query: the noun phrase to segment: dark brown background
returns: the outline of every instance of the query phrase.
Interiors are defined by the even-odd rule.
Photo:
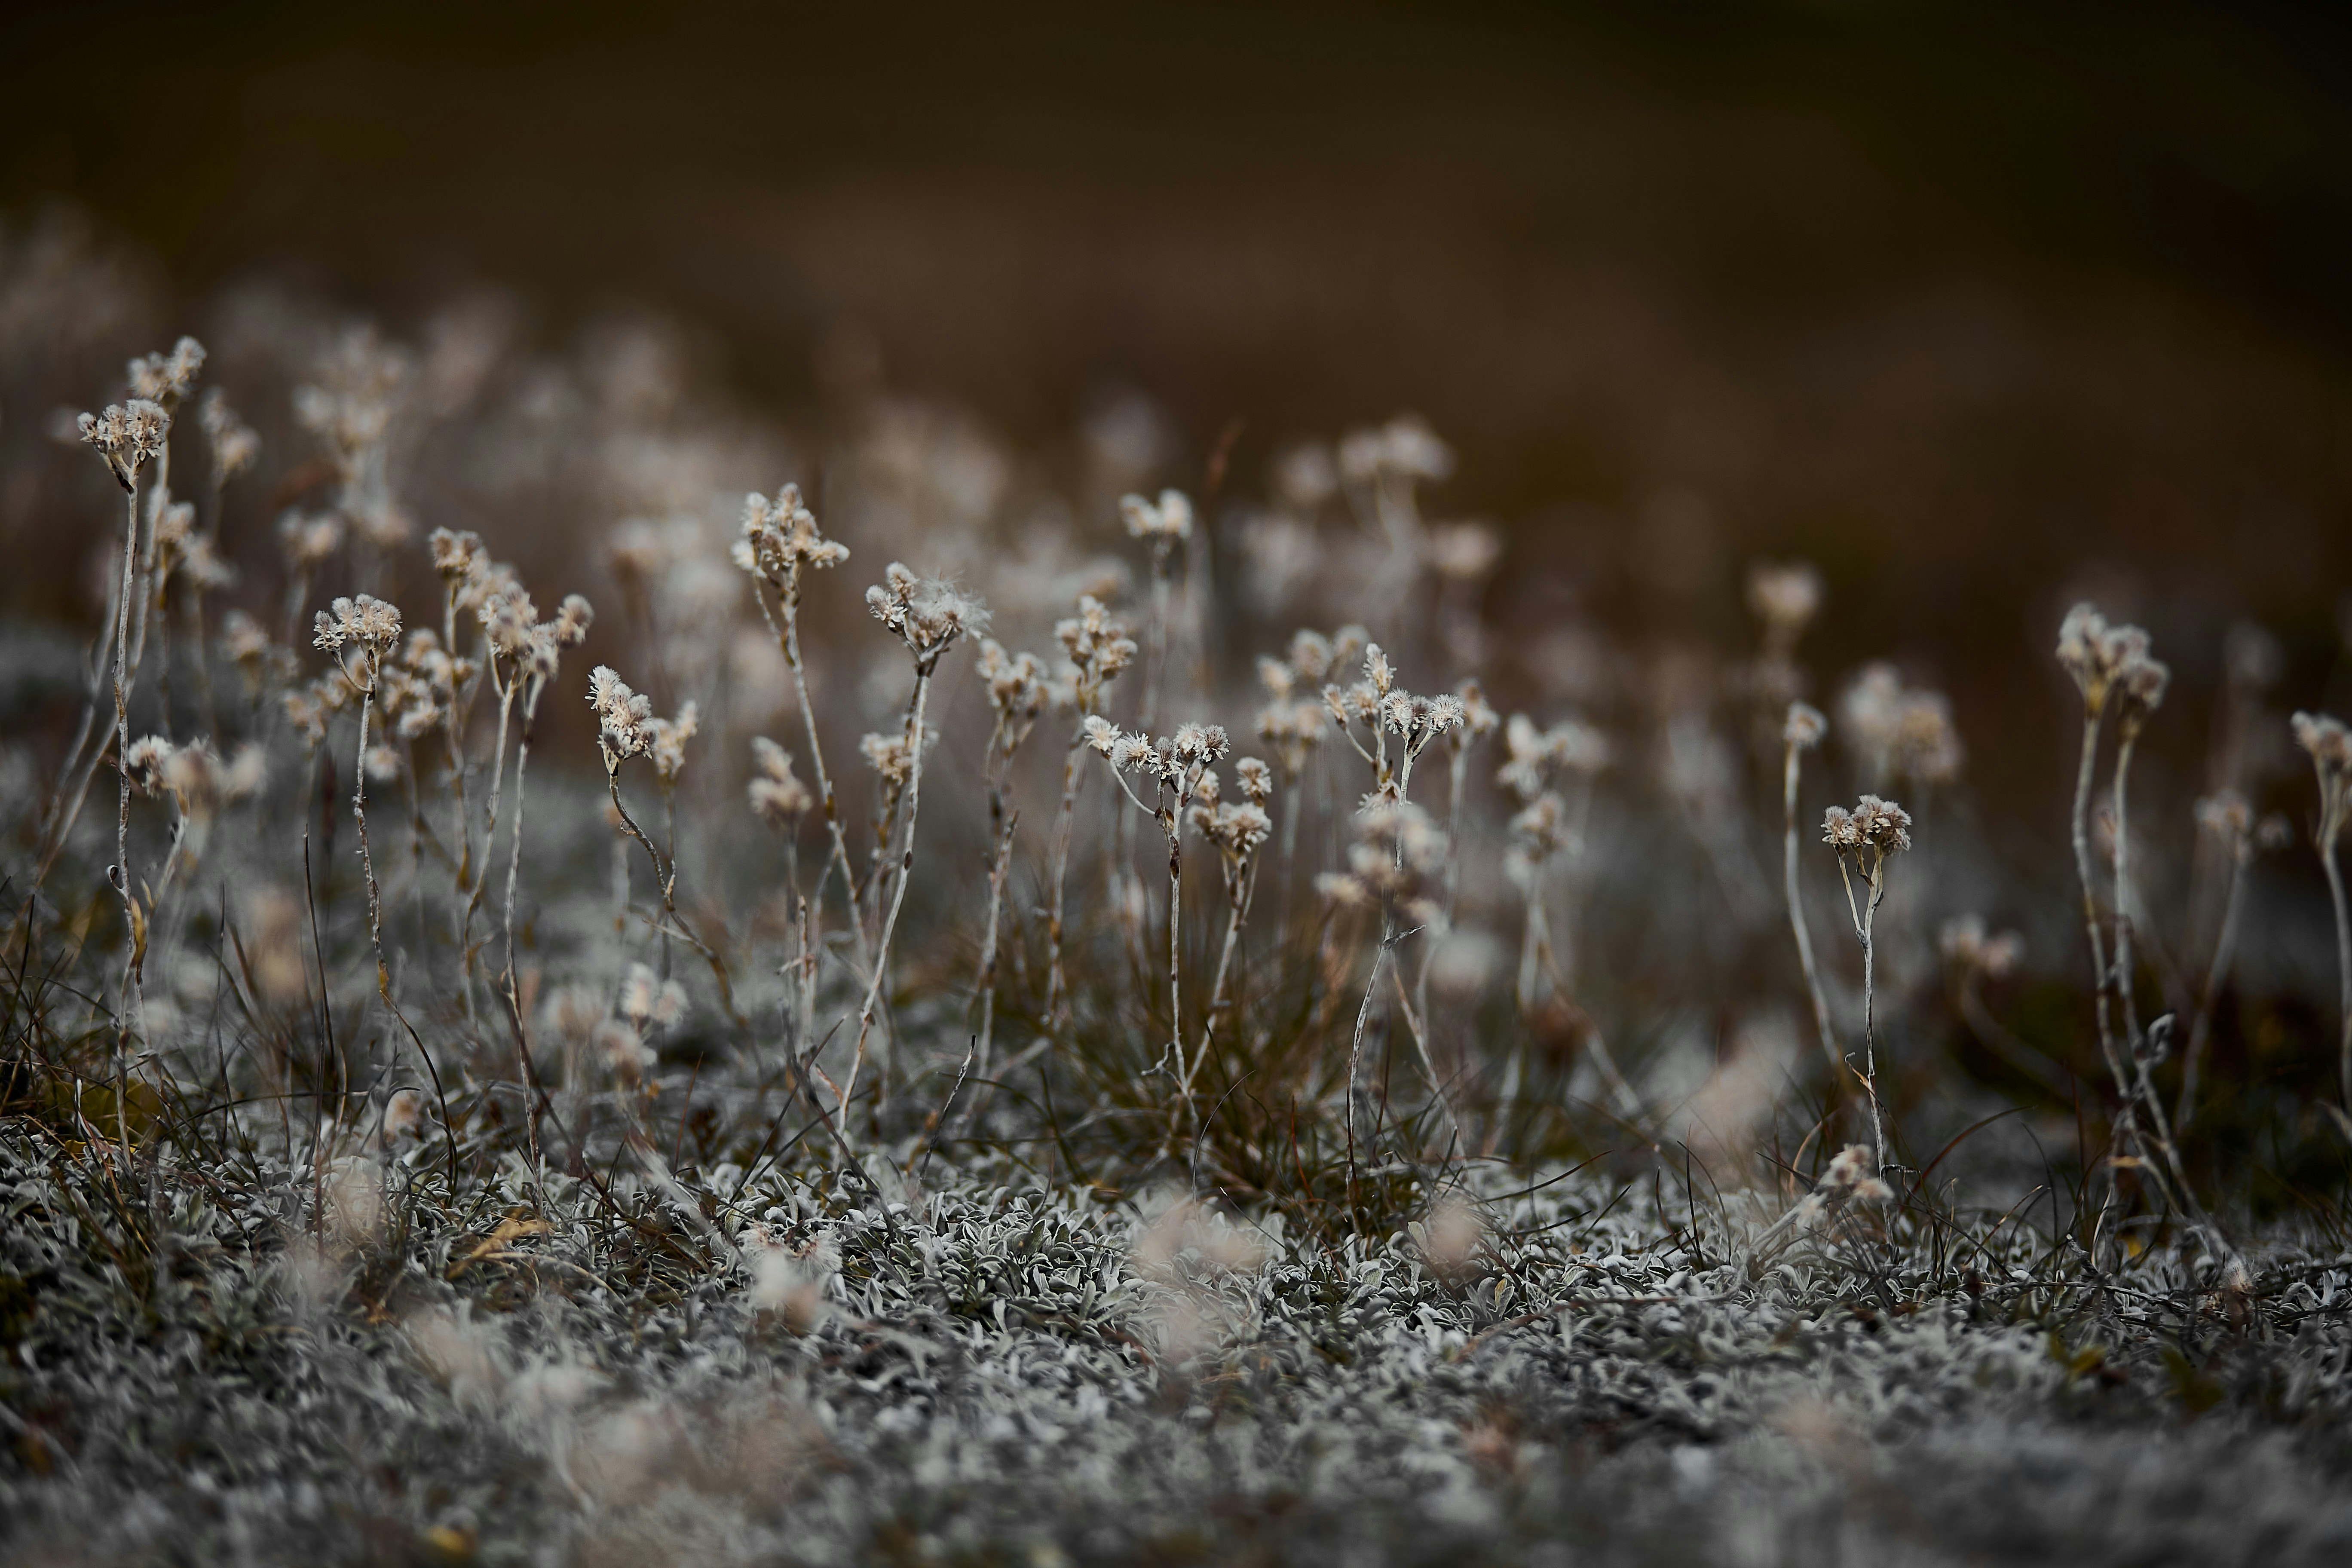
[[[1544,6],[620,7],[383,7],[16,5],[0,26],[0,209],[65,196],[154,258],[184,298],[267,270],[400,319],[458,285],[522,289],[547,333],[620,300],[699,324],[722,374],[789,415],[818,396],[817,347],[846,322],[874,334],[894,383],[964,400],[1015,440],[1056,438],[1106,386],[1137,385],[1164,402],[1199,454],[1231,416],[1246,418],[1245,478],[1278,437],[1420,409],[1464,454],[1440,510],[1487,511],[1518,531],[1496,612],[1530,627],[1579,599],[1612,614],[1734,630],[1738,562],[1758,552],[1810,554],[1832,580],[1832,616],[1814,647],[1827,668],[1896,652],[1953,687],[1980,754],[1994,752],[2065,596],[2085,588],[2152,624],[2194,693],[2231,613],[2261,615],[2290,643],[2289,701],[2316,701],[2329,682],[2347,552],[2352,126],[2340,27],[2300,12],[2237,6],[1671,5],[1626,14]],[[1701,499],[1706,527],[1655,528],[1674,493]]]

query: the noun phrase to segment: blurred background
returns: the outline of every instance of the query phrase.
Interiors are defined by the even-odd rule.
[[[2191,679],[2214,666],[2226,619],[2252,614],[2282,636],[2306,688],[2326,680],[2347,551],[2352,123],[2345,25],[2281,6],[1541,5],[746,6],[121,5],[97,30],[85,6],[20,3],[0,25],[0,204],[16,235],[61,205],[87,222],[92,256],[137,279],[147,337],[198,323],[193,302],[265,277],[402,327],[467,289],[503,290],[527,335],[551,342],[615,310],[656,314],[750,404],[804,415],[835,379],[866,376],[953,400],[1019,447],[1051,442],[1131,391],[1149,396],[1194,473],[1226,424],[1242,420],[1234,471],[1254,482],[1280,440],[1418,410],[1461,454],[1444,503],[1512,530],[1511,572],[1533,602],[1628,571],[1644,616],[1736,617],[1739,563],[1756,553],[1808,555],[1830,579],[1825,649],[1930,658],[1972,728],[2044,642],[2059,600],[2083,588],[2145,618]],[[31,335],[107,331],[18,305],[0,352],[24,357]],[[20,574],[0,590],[20,612],[43,588]],[[5,407],[18,438],[48,411]],[[21,479],[4,526],[27,527]]]
[[[1205,547],[1185,564],[1192,689],[1245,722],[1253,657],[1301,626],[1374,619],[1419,689],[1477,670],[1507,708],[1588,714],[1622,739],[1622,816],[1671,798],[1703,844],[1718,798],[1777,853],[1778,753],[1741,745],[1757,633],[1743,591],[1757,561],[1811,561],[1828,591],[1799,673],[1826,707],[1873,658],[1951,700],[1967,769],[1926,838],[1909,972],[1934,980],[1936,921],[1976,910],[2029,924],[2038,973],[2056,977],[2036,1037],[2079,1039],[2082,1002],[2063,835],[2081,707],[2050,657],[2060,614],[2080,596],[2148,627],[2178,679],[2138,763],[2157,885],[2188,973],[2211,936],[2214,868],[2191,866],[2190,800],[2225,784],[2303,821],[2313,794],[2285,710],[2352,702],[2344,603],[2352,555],[2352,24],[2284,6],[1985,5],[751,6],[410,5],[12,5],[0,39],[0,718],[18,735],[68,726],[116,500],[69,418],[121,395],[121,363],[193,331],[267,456],[217,520],[246,603],[278,626],[279,512],[330,504],[331,469],[287,413],[296,385],[404,356],[386,534],[298,592],[434,593],[413,539],[433,526],[477,529],[549,602],[579,586],[606,611],[588,656],[643,670],[660,706],[717,692],[745,733],[782,710],[780,676],[720,552],[742,491],[797,479],[860,561],[811,613],[856,648],[817,706],[888,722],[905,661],[877,666],[853,595],[892,553],[974,584],[1015,646],[1040,647],[1077,588],[1141,570],[1112,510],[1120,490],[1178,485],[1203,500]],[[1354,592],[1382,581],[1364,530],[1282,498],[1284,454],[1410,412],[1453,449],[1420,493],[1432,522],[1482,519],[1500,548],[1406,611]],[[2308,854],[2266,862],[2247,962],[2270,1010],[2222,1026],[2234,1062],[2310,1075],[2333,975],[2326,896]],[[1673,879],[1695,909],[1734,905],[1758,971],[1787,980],[1770,865],[1733,835]],[[1685,997],[1654,858],[1626,849],[1608,882],[1629,993]],[[706,805],[732,811],[742,747],[713,742]],[[1846,755],[1813,783],[1845,798],[1874,775]]]

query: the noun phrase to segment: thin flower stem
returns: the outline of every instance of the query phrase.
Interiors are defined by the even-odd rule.
[[[130,668],[131,612],[140,537],[140,488],[128,486],[125,546],[114,658],[113,691],[116,722],[115,752],[120,786],[114,884],[122,901],[125,922],[122,996],[116,1034],[115,1087],[118,1134],[126,1172],[131,1153],[127,1124],[128,1065],[134,1028],[144,1037],[143,983],[141,972],[145,936],[143,918],[131,885],[128,851],[130,793],[128,691],[134,676]]]
[[[1832,1093],[1842,1081],[1843,1063],[1834,1037],[1828,1005],[1819,974],[1801,897],[1798,810],[1801,766],[1800,747],[1792,741],[1787,744],[1784,762],[1784,889],[1789,916],[1811,1005],[1820,1042],[1830,1065]]]
[[[2243,847],[2232,847],[2222,919],[2211,961],[2184,1054],[2182,1079],[2175,1117],[2175,1130],[2186,1135],[2194,1118],[2202,1057],[2210,1039],[2215,1007],[2231,969],[2244,900],[2248,856]]]
[[[1360,1212],[1357,1200],[1358,1159],[1356,1151],[1355,1117],[1361,1053],[1373,998],[1393,940],[1393,916],[1384,906],[1381,939],[1351,1034],[1348,1062],[1347,1096],[1344,1107],[1349,1205],[1351,1218],[1360,1226]]]
[[[1066,748],[1061,795],[1054,830],[1051,874],[1052,883],[1047,931],[1049,957],[1048,985],[1045,1012],[1050,1026],[1067,993],[1064,959],[1066,894],[1076,805],[1082,780],[1081,758],[1086,748],[1085,730],[1075,730]]]
[[[850,1068],[845,1078],[837,1101],[838,1130],[846,1142],[849,1103],[866,1058],[868,1037],[887,973],[889,950],[912,869],[922,773],[924,721],[931,668],[919,664],[910,708],[911,754],[902,852],[887,912],[880,931],[867,988],[859,1014],[859,1025]]]

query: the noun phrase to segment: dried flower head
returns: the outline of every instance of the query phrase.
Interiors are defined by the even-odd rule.
[[[675,981],[660,980],[652,969],[640,963],[632,963],[624,979],[614,1010],[641,1034],[654,1026],[669,1026],[685,1015],[687,1000],[683,988]]]
[[[738,567],[779,589],[790,599],[796,599],[803,568],[826,569],[839,564],[850,556],[847,547],[824,537],[811,510],[804,505],[797,484],[785,484],[771,500],[755,492],[746,495],[740,535],[732,554]]]
[[[305,514],[298,510],[289,510],[279,517],[276,528],[281,549],[290,567],[299,574],[307,575],[331,559],[342,543],[343,532],[341,519],[333,513]]]
[[[1025,652],[1013,656],[993,639],[982,638],[975,669],[984,686],[999,723],[1010,730],[1017,728],[1023,735],[1043,710],[1047,698],[1045,666],[1035,657]]]
[[[2023,937],[2014,931],[1988,935],[1987,923],[1977,914],[1962,914],[1946,921],[1939,933],[1939,949],[1945,960],[1965,973],[1979,973],[1994,980],[2005,978],[2021,964],[2024,952]]]
[[[316,614],[313,644],[320,650],[339,655],[347,649],[360,653],[372,663],[392,650],[401,637],[401,616],[396,607],[365,594],[354,597],[336,597],[329,609]]]
[[[892,563],[886,571],[886,583],[868,588],[866,597],[870,614],[902,638],[920,671],[927,672],[961,637],[986,631],[989,616],[985,606],[975,597],[941,580],[919,578],[902,563]]]
[[[1315,884],[1322,897],[1344,907],[1389,908],[1411,924],[1442,934],[1445,922],[1442,893],[1442,873],[1451,848],[1446,834],[1423,808],[1408,802],[1373,799],[1358,813],[1356,839],[1349,850],[1347,871],[1318,874]]]
[[[1193,510],[1190,499],[1175,489],[1163,489],[1156,502],[1139,494],[1127,494],[1120,499],[1118,510],[1130,537],[1152,542],[1157,549],[1164,550],[1173,543],[1190,539],[1193,526]]]
[[[1429,531],[1427,549],[1430,566],[1439,576],[1459,583],[1473,584],[1482,581],[1493,571],[1504,550],[1501,533],[1492,525],[1482,521],[1465,521],[1433,525]]]
[[[1820,573],[1808,563],[1795,562],[1781,563],[1759,562],[1750,565],[1747,581],[1748,606],[1763,626],[1767,648],[1786,655],[1820,609],[1824,595]]]
[[[1496,774],[1496,781],[1528,803],[1544,794],[1554,780],[1570,773],[1589,780],[1609,766],[1613,753],[1608,738],[1598,730],[1570,718],[1540,731],[1525,714],[1513,714],[1505,725],[1506,763]]]
[[[2295,742],[2312,757],[2321,796],[2321,812],[2315,827],[2314,841],[2323,855],[2330,854],[2352,810],[2352,733],[2342,721],[2326,715],[2297,711],[2290,721]]]
[[[1818,710],[1801,701],[1790,703],[1782,732],[1785,743],[1800,751],[1813,749],[1820,744],[1827,733],[1827,721]]]
[[[219,387],[209,388],[199,405],[198,417],[209,447],[216,481],[223,481],[254,466],[258,460],[261,444],[258,435],[236,414]]]
[[[2151,659],[2149,635],[2137,626],[2109,624],[2093,605],[2077,603],[2063,620],[2056,651],[2058,658],[2084,696],[2086,711],[2095,715],[2103,710],[2109,695],[2119,683],[2134,690],[2135,700],[2143,710],[2155,705],[2145,698],[2150,693],[2160,702],[2167,672]]]
[[[601,746],[608,772],[616,768],[620,761],[644,752],[654,743],[651,701],[625,684],[610,667],[600,665],[592,669],[589,700],[599,720]]]
[[[1800,1202],[1795,1212],[1795,1228],[1803,1233],[1825,1229],[1850,1207],[1858,1203],[1885,1203],[1892,1200],[1892,1191],[1875,1173],[1875,1162],[1869,1145],[1851,1144],[1834,1157],[1811,1193]]]
[[[1911,816],[1899,805],[1865,793],[1853,810],[1839,806],[1829,807],[1823,818],[1823,841],[1843,853],[1866,851],[1879,858],[1911,848]]]
[[[297,424],[322,438],[348,476],[355,472],[362,454],[383,443],[400,402],[411,369],[406,353],[383,342],[372,327],[361,326],[344,331],[316,364],[312,382],[296,388],[292,399]]]
[[[133,489],[137,476],[149,460],[163,450],[172,423],[170,412],[157,401],[134,397],[125,405],[109,405],[100,415],[82,414],[76,424],[79,440],[100,455],[124,490]]]
[[[480,538],[472,531],[458,531],[437,527],[427,538],[435,572],[447,584],[454,585],[473,581],[488,565],[488,558]]]
[[[665,787],[674,786],[685,764],[685,746],[698,731],[698,707],[689,699],[673,719],[651,718],[646,721],[650,735],[647,750],[659,781]]]
[[[1841,720],[1868,777],[1878,782],[1904,778],[1925,784],[1948,782],[1958,775],[1964,755],[1948,698],[1923,689],[1906,689],[1894,665],[1879,662],[1864,667],[1840,699]]]
[[[150,735],[132,742],[122,752],[122,771],[134,789],[143,795],[155,795],[163,790],[164,769],[173,752],[173,744],[164,737]]]
[[[1309,518],[1338,490],[1339,478],[1331,450],[1321,442],[1307,442],[1290,447],[1277,457],[1273,467],[1273,489],[1282,504],[1298,516]]]
[[[781,832],[792,833],[814,803],[813,794],[795,775],[792,753],[765,737],[756,737],[751,741],[756,772],[747,786],[747,796],[752,812],[766,825]]]
[[[1452,450],[1417,415],[1401,415],[1381,427],[1352,431],[1340,441],[1338,464],[1340,474],[1351,483],[1365,484],[1383,479],[1441,480],[1452,473],[1454,459]]]
[[[126,374],[131,397],[154,401],[171,409],[194,387],[206,358],[206,352],[196,339],[183,335],[168,353],[160,353],[131,360]]]

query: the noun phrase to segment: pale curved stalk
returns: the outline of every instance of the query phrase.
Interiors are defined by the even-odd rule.
[[[1045,1014],[1050,1026],[1066,990],[1064,954],[1066,878],[1074,828],[1075,807],[1083,775],[1081,761],[1086,745],[1083,729],[1075,731],[1066,748],[1062,791],[1054,830],[1048,925],[1049,970]]]
[[[779,592],[780,626],[756,580],[753,595],[772,635],[776,636],[792,675],[796,698],[809,742],[811,764],[833,849],[814,891],[812,942],[821,946],[824,887],[837,866],[850,910],[850,922],[860,968],[868,963],[868,948],[862,921],[857,918],[856,879],[834,787],[824,762],[798,637],[798,567],[794,567],[793,584]]]
[[[931,671],[919,668],[911,706],[910,729],[912,742],[902,854],[887,915],[879,933],[867,988],[861,1008],[852,1062],[837,1100],[837,1125],[845,1142],[848,1110],[866,1054],[867,1041],[887,973],[889,950],[912,868],[923,758],[923,723]]]
[[[470,937],[471,923],[481,904],[488,879],[485,870],[492,861],[502,790],[504,764],[515,687],[499,678],[496,651],[485,646],[486,671],[499,697],[499,704],[492,778],[486,807],[482,865],[475,868],[459,931],[459,953],[461,963],[461,984],[470,1002],[473,980],[475,949]]]
[[[140,491],[135,483],[128,488],[126,537],[115,646],[113,692],[116,718],[116,754],[120,779],[115,885],[122,901],[125,922],[123,996],[118,1017],[115,1079],[118,1133],[126,1173],[131,1157],[126,1110],[128,1068],[133,1028],[144,1038],[143,978],[142,973],[144,942],[142,915],[131,887],[128,851],[128,828],[131,784],[127,758],[130,744],[128,713],[131,610],[140,540]]]
[[[991,822],[993,829],[983,939],[977,986],[981,1017],[974,1056],[984,1081],[989,1076],[992,1042],[993,1004],[999,964],[999,938],[1003,893],[1019,814],[1006,811],[999,766],[1010,763],[1010,753],[1003,747],[1003,725],[1000,720],[988,745],[990,766],[987,782]]]
[[[1784,765],[1784,891],[1790,923],[1815,1021],[1819,1040],[1830,1065],[1833,1091],[1842,1082],[1844,1065],[1835,1041],[1824,990],[1821,982],[1801,899],[1798,810],[1801,764],[1800,748],[1791,742],[1786,747]]]

